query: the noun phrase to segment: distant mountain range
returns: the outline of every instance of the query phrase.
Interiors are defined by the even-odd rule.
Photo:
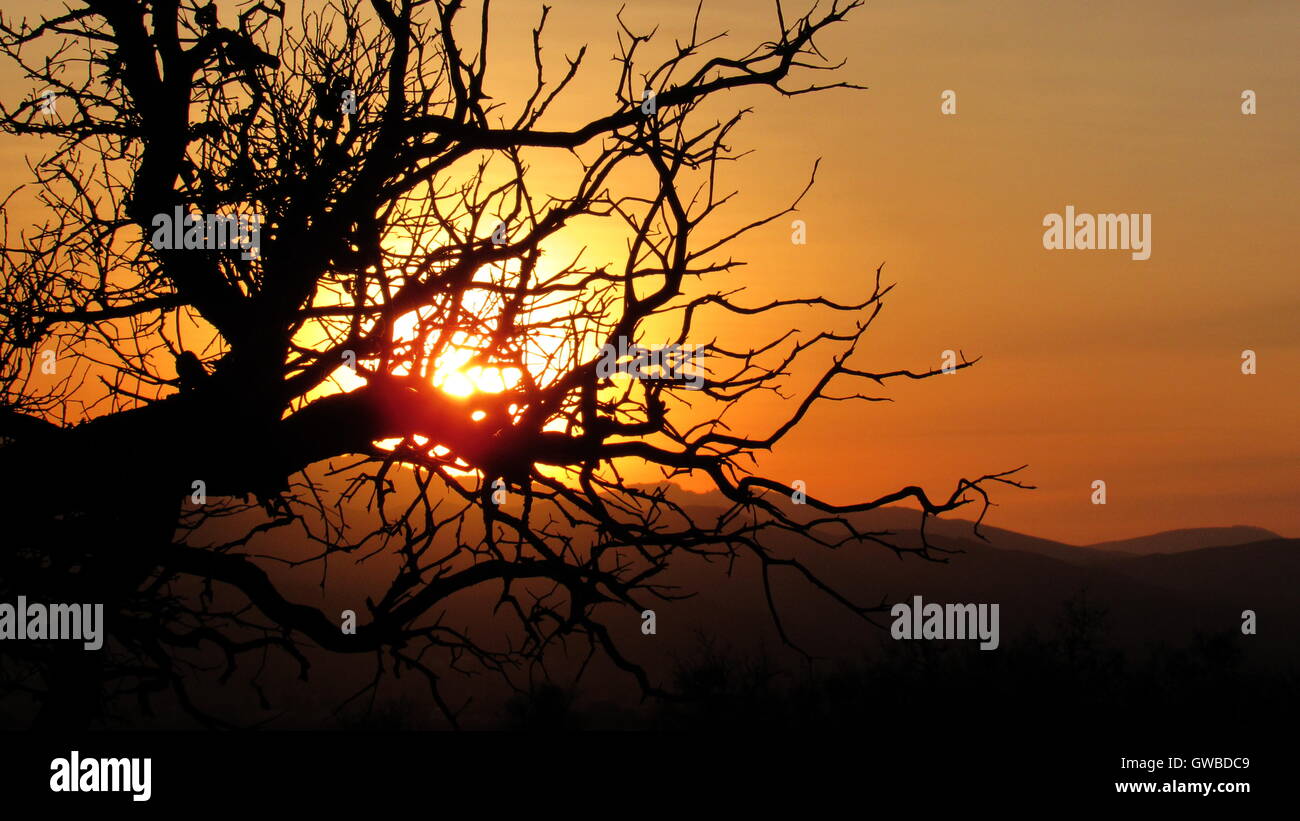
[[[1157,554],[1177,553],[1209,547],[1239,545],[1282,538],[1277,534],[1262,528],[1238,525],[1229,527],[1182,529],[1161,532],[1152,535],[1123,540],[1117,540],[1098,543],[1088,546],[1095,549],[1136,554]]]
[[[1177,553],[1211,547],[1224,547],[1280,539],[1280,535],[1263,528],[1242,525],[1169,530],[1133,538],[1078,545],[1028,535],[982,524],[980,530],[988,545],[1003,549],[1027,551],[1074,563],[1088,563],[1111,560],[1112,556],[1098,556],[1097,552],[1137,555]],[[920,522],[920,510],[896,506],[860,514],[852,514],[849,518],[861,527],[877,530],[916,531]],[[718,492],[695,493],[675,488],[671,493],[676,502],[702,515],[726,508],[730,502]],[[929,535],[950,539],[970,539],[978,541],[973,532],[974,522],[963,518],[945,517],[941,519],[932,518],[925,524]]]
[[[794,555],[859,604],[907,601],[916,594],[928,601],[952,603],[1000,603],[1003,635],[1012,636],[1031,630],[1051,632],[1066,600],[1083,595],[1091,604],[1106,609],[1110,636],[1117,644],[1135,647],[1161,640],[1183,645],[1197,632],[1240,631],[1242,610],[1255,610],[1260,631],[1248,641],[1264,655],[1280,653],[1295,658],[1300,632],[1300,539],[1286,539],[1262,528],[1243,526],[1171,530],[1143,537],[1078,546],[988,526],[979,528],[987,542],[975,537],[970,520],[931,518],[925,525],[930,544],[959,553],[939,554],[946,562],[930,562],[910,554],[900,557],[876,544],[847,545],[833,552],[811,547],[790,534],[767,537],[769,545],[784,555]],[[768,647],[780,646],[780,637],[772,628],[755,561],[740,559],[729,581],[698,563],[675,572],[673,582],[701,594],[690,600],[659,605],[661,632],[679,619],[721,637],[748,637]],[[814,650],[836,656],[849,646],[888,637],[887,631],[864,632],[861,621],[834,604],[793,572],[774,572],[774,593],[787,634]],[[919,547],[920,511],[893,507],[848,517],[860,528],[892,531],[898,544]],[[695,515],[707,518],[726,503],[720,495],[683,493],[675,499]]]
[[[1300,539],[1286,539],[1264,529],[1244,526],[1177,530],[1081,547],[993,527],[980,528],[987,541],[975,538],[970,521],[930,519],[926,525],[929,542],[948,551],[938,563],[863,542],[828,551],[789,533],[767,532],[763,543],[780,556],[797,558],[852,602],[865,606],[909,601],[916,595],[935,603],[998,603],[1003,647],[1025,633],[1054,634],[1068,600],[1081,598],[1105,611],[1108,641],[1139,655],[1155,644],[1183,648],[1199,633],[1240,633],[1242,610],[1255,611],[1259,633],[1242,639],[1250,658],[1262,664],[1289,666],[1300,662],[1300,594]],[[639,613],[610,605],[602,613],[613,637],[628,657],[643,664],[657,682],[669,681],[676,663],[697,651],[701,634],[748,655],[760,649],[784,669],[799,669],[802,656],[786,647],[770,612],[758,560],[742,552],[733,563],[683,554],[656,582],[692,596],[670,602],[643,594],[641,604],[657,612],[657,634],[641,635]],[[788,567],[771,571],[772,595],[785,635],[818,657],[848,658],[890,642],[888,611],[875,618],[883,629],[871,628]],[[292,572],[265,562],[292,600],[336,612],[382,592],[389,576],[372,562],[332,573],[327,591],[320,588],[320,567],[310,564]],[[512,632],[491,609],[494,590],[465,594],[444,616],[481,637]],[[894,507],[850,517],[859,528],[891,531],[900,545],[919,546],[920,511]],[[603,698],[628,693],[628,677],[598,656],[588,668],[581,687],[589,696]],[[328,689],[363,682],[367,672],[351,659],[316,658]],[[723,497],[673,490],[672,499],[704,523],[727,507]],[[448,692],[492,703],[490,679],[447,677]],[[280,531],[263,538],[281,541],[273,551],[250,545],[251,553],[312,554],[319,548]],[[563,678],[587,658],[576,646],[568,657],[548,660],[548,670]]]

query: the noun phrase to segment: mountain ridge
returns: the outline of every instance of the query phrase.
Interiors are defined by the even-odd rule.
[[[979,529],[987,544],[1003,549],[1032,552],[1069,562],[1088,564],[1148,555],[1164,555],[1216,547],[1228,547],[1287,538],[1261,527],[1242,525],[1179,528],[1131,537],[1084,544],[1075,544],[984,524]],[[875,530],[916,530],[920,523],[920,510],[901,506],[890,506],[871,511],[846,515],[855,525]],[[669,492],[678,504],[701,513],[725,509],[731,503],[717,491],[699,493],[673,485]],[[974,531],[974,521],[962,518],[931,518],[926,525],[928,535],[979,540]]]

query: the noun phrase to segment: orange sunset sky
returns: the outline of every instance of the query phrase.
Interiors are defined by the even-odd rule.
[[[1300,17],[1293,2],[952,3],[873,0],[825,35],[825,54],[849,60],[836,76],[870,88],[785,98],[769,93],[734,94],[723,103],[756,109],[730,143],[755,152],[726,170],[725,184],[741,193],[721,218],[738,224],[784,206],[802,187],[815,159],[822,158],[817,183],[796,213],[749,235],[731,249],[749,264],[709,283],[710,290],[746,285],[750,304],[781,296],[861,297],[877,264],[897,287],[859,353],[859,366],[880,370],[937,368],[945,348],[984,358],[972,370],[886,388],[894,403],[826,403],[761,463],[763,473],[786,482],[803,478],[812,494],[836,503],[858,502],[915,482],[945,498],[955,480],[1025,464],[1035,491],[997,490],[989,524],[1081,544],[1180,527],[1249,524],[1300,537],[1300,349],[1296,187],[1300,179]],[[617,0],[559,0],[548,22],[545,54],[555,76],[582,43],[590,45],[585,71],[544,124],[564,128],[612,110]],[[1079,212],[1151,213],[1152,258],[1136,262],[1127,251],[1045,251],[1042,219],[1071,205]],[[508,109],[533,72],[529,40],[541,3],[516,0],[493,3],[494,93]],[[730,32],[715,48],[735,57],[776,30],[771,3],[709,0],[700,17],[704,33]],[[622,16],[634,30],[659,26],[660,48],[689,32],[695,4],[673,0],[632,0]],[[23,157],[41,152],[38,142],[0,139],[0,186],[6,190],[27,180]],[[728,420],[743,432],[766,433],[784,406],[768,399]],[[7,12],[35,14],[55,4],[10,0]],[[785,313],[793,326],[815,332],[818,313]],[[587,263],[619,251],[593,234]],[[1091,483],[1106,480],[1108,504],[1091,504]],[[1257,352],[1258,374],[1241,374],[1244,349]],[[957,115],[941,114],[941,92],[956,92]],[[1241,93],[1255,91],[1259,113],[1242,115]],[[790,221],[807,224],[807,244],[792,244]],[[6,63],[0,77],[7,89],[26,82]],[[11,212],[11,229],[38,214]]]

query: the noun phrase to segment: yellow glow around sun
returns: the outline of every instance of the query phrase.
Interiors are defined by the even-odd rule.
[[[476,394],[497,394],[517,388],[523,383],[524,367],[532,380],[544,385],[580,360],[579,355],[594,356],[595,346],[588,338],[576,344],[568,327],[554,321],[563,317],[569,306],[561,299],[525,312],[524,321],[538,323],[522,345],[520,366],[499,363],[473,364],[475,357],[488,341],[481,336],[492,328],[494,316],[501,311],[500,278],[514,275],[519,262],[511,259],[502,267],[486,267],[475,275],[476,283],[492,284],[494,288],[470,287],[461,297],[461,315],[475,320],[466,322],[466,328],[438,341],[439,331],[428,334],[427,322],[437,323],[439,307],[429,305],[410,311],[393,321],[391,343],[407,357],[415,356],[415,365],[432,386],[453,397],[466,398]],[[587,249],[569,240],[550,236],[533,275],[542,280],[556,276]],[[349,392],[362,388],[367,380],[341,360],[329,382],[312,393],[310,398],[337,392]],[[339,330],[327,334],[322,323],[307,323],[293,341],[302,347],[324,349],[335,343]],[[354,298],[339,284],[322,285],[313,300],[313,307],[347,307]],[[377,283],[370,282],[367,303],[381,303],[385,295]],[[397,377],[411,373],[412,364],[409,360],[391,365],[391,373]],[[372,358],[356,363],[366,369],[378,367],[378,361]],[[422,335],[426,341],[423,352],[410,350]],[[392,276],[399,280],[402,272],[393,271]],[[435,355],[434,344],[442,345]]]
[[[453,396],[466,397],[476,392],[491,393],[500,393],[518,385],[522,374],[518,368],[506,367],[469,365],[482,341],[469,334],[458,332],[453,334],[449,348],[441,353],[431,365],[430,381],[433,386]],[[394,322],[394,338],[399,341],[414,341],[421,311],[412,311]],[[394,373],[400,375],[410,370],[404,365],[394,369]]]
[[[501,393],[519,384],[521,373],[517,368],[505,368],[476,366],[464,369],[460,366],[472,356],[472,351],[458,350],[442,356],[431,382],[446,393],[459,397],[466,397],[476,392],[491,393]],[[462,360],[459,365],[454,362],[458,359]]]

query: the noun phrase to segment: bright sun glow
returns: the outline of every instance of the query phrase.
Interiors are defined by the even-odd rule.
[[[524,373],[516,366],[470,364],[484,341],[474,332],[460,331],[443,341],[445,347],[434,357],[432,349],[433,339],[429,336],[421,369],[426,373],[430,384],[449,395],[464,398],[480,393],[500,393],[519,387]],[[559,368],[572,365],[580,354],[594,355],[590,341],[584,340],[579,351],[574,350],[574,341],[565,327],[545,325],[546,321],[562,315],[565,309],[561,303],[526,312],[526,320],[542,322],[523,344],[524,365],[534,380],[544,383],[555,376]],[[543,279],[554,275],[577,258],[583,249],[552,236],[537,264],[536,274]],[[409,312],[394,320],[391,339],[394,345],[410,345],[416,342],[423,321],[436,320],[435,307],[427,306]],[[462,296],[461,309],[470,317],[490,317],[501,308],[492,302],[501,298],[482,288],[470,288]],[[350,392],[366,385],[366,379],[341,362],[332,379],[332,386],[314,392],[313,396],[336,391]],[[340,287],[321,288],[315,299],[316,307],[347,306],[352,298]],[[322,329],[308,324],[294,341],[306,347],[321,347],[331,345]],[[384,296],[376,283],[370,283],[370,300],[378,302]],[[494,269],[485,268],[476,278],[484,282],[493,281]],[[392,373],[398,376],[410,373],[409,363],[394,365]],[[379,363],[372,360],[361,363],[366,367],[374,367]]]

